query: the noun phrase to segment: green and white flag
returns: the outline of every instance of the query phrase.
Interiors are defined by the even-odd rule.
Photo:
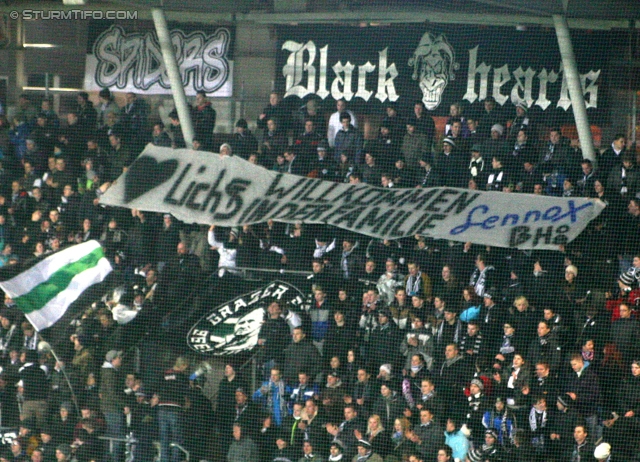
[[[48,328],[57,322],[65,313],[70,305],[90,286],[103,281],[112,270],[111,265],[104,255],[101,244],[93,240],[67,248],[39,261],[13,278],[0,283],[0,287],[7,295],[13,299],[17,306],[38,331]]]

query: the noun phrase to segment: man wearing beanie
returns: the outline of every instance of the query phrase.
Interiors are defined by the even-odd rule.
[[[611,462],[611,446],[609,443],[603,442],[596,447],[594,451],[594,455],[595,459],[599,462]]]
[[[556,404],[558,412],[554,413],[554,418],[549,422],[550,440],[550,450],[551,456],[561,458],[573,444],[573,430],[577,424],[579,417],[575,409],[571,407],[571,398],[565,394],[557,396]]]
[[[474,378],[471,382],[469,388],[469,396],[467,397],[468,405],[465,423],[471,431],[471,438],[477,445],[482,440],[484,427],[482,421],[484,413],[486,409],[484,391],[484,383],[478,378]]]
[[[365,440],[361,439],[357,441],[357,455],[353,457],[352,462],[384,462],[381,456],[373,452],[371,444]]]
[[[56,458],[57,462],[66,462],[70,460],[71,458],[72,453],[72,449],[70,445],[66,444],[61,444],[57,446],[56,451]]]

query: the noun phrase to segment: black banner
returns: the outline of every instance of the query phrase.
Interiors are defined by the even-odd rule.
[[[278,28],[280,52],[277,56],[277,87],[288,97],[308,98],[313,95],[327,101],[344,98],[356,106],[378,107],[388,100],[408,109],[415,101],[422,100],[433,115],[448,115],[450,103],[461,102],[466,106],[479,107],[485,98],[492,95],[499,105],[507,108],[523,101],[529,108],[548,113],[570,113],[571,104],[562,67],[556,35],[553,28],[531,27],[521,32],[515,28],[460,25],[392,25],[377,27],[311,26]],[[607,71],[615,32],[572,31],[572,39],[589,115],[600,119],[606,112],[606,88],[610,81]]]
[[[274,301],[279,303],[281,307],[288,305],[295,307],[301,307],[304,301],[304,295],[299,289],[289,283],[277,280],[257,289],[236,297],[216,307],[200,319],[189,331],[187,335],[187,343],[190,349],[203,354],[221,356],[234,355],[250,351],[257,345],[260,328],[267,314],[267,308]]]

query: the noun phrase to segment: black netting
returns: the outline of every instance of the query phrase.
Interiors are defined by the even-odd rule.
[[[1,314],[0,428],[3,432],[0,459],[20,461],[176,461],[181,460],[244,461],[352,460],[429,462],[437,460],[584,461],[612,450],[614,461],[639,461],[640,395],[640,328],[637,318],[640,265],[640,178],[635,147],[613,119],[621,80],[608,66],[608,51],[623,49],[607,32],[577,32],[576,50],[588,104],[596,104],[593,85],[600,84],[599,103],[589,110],[598,154],[593,162],[584,159],[568,104],[554,30],[533,27],[522,41],[504,28],[444,26],[426,34],[423,25],[403,28],[289,26],[278,29],[275,88],[263,110],[242,108],[240,120],[203,95],[190,99],[196,150],[240,156],[269,170],[342,183],[363,183],[384,188],[455,187],[520,194],[597,198],[608,205],[576,240],[553,251],[518,250],[415,236],[394,240],[376,239],[325,225],[266,223],[235,228],[181,223],[174,216],[102,205],[99,198],[147,146],[187,147],[169,98],[106,89],[89,93],[37,90],[51,83],[47,74],[27,72],[30,88],[0,115],[0,266],[4,281],[60,249],[92,240],[99,241],[114,269],[105,281],[86,290],[54,326],[36,333],[17,303],[7,296]],[[293,83],[295,59],[309,60],[309,49],[294,59],[297,44],[318,52],[329,43],[329,68],[325,61],[326,92],[303,79]],[[403,43],[402,51],[387,50],[401,74],[395,82],[400,98],[365,63],[381,66],[383,44]],[[436,102],[439,78],[448,73],[449,92]],[[346,64],[353,64],[352,93],[345,89]],[[487,66],[465,79],[470,64]],[[439,52],[437,60],[422,53],[428,46]],[[80,85],[77,76],[59,87]],[[334,89],[332,71],[341,76]]]

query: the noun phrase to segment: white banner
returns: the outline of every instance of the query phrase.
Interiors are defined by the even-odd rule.
[[[297,222],[327,224],[377,238],[396,239],[417,234],[427,236],[501,247],[557,250],[558,246],[574,239],[606,206],[600,201],[582,198],[557,198],[515,193],[485,192],[443,187],[436,188],[392,189],[338,183],[274,172],[252,164],[238,157],[220,157],[216,154],[183,149],[175,150],[148,145],[144,152],[101,198],[103,204],[172,214],[183,222],[234,226],[264,222],[269,219],[291,223]]]
[[[98,91],[105,87],[114,91],[133,92],[143,94],[171,94],[170,82],[165,67],[159,43],[155,32],[128,32],[119,26],[113,26],[99,35],[93,45],[92,53],[86,56],[84,89],[88,91]],[[186,95],[194,95],[201,90],[213,97],[232,97],[233,63],[228,57],[231,40],[231,31],[226,28],[218,28],[215,33],[207,34],[201,31],[186,33],[181,30],[172,30],[170,34],[176,53],[176,57]]]

